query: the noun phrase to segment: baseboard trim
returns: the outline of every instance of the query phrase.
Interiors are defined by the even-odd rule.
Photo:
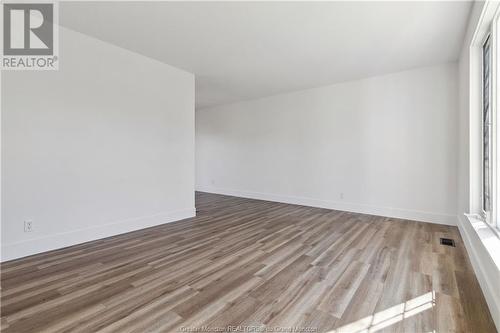
[[[8,244],[2,244],[1,262],[20,258],[40,253],[83,243],[117,235],[159,225],[193,217],[197,214],[195,207],[187,209],[161,213],[150,216],[140,217],[107,224],[99,226],[95,226],[52,235],[45,236],[24,241]]]
[[[202,186],[197,186],[197,191],[226,195],[262,200],[307,206],[358,213],[411,220],[422,222],[441,224],[455,226],[457,225],[457,217],[458,216],[402,209],[367,205],[363,204],[342,202],[328,201],[320,199],[272,194],[267,193],[244,191],[214,187]]]
[[[492,317],[498,331],[500,332],[500,295],[498,292],[498,277],[500,274],[496,265],[492,258],[489,258],[487,254],[479,256],[477,247],[472,244],[481,244],[478,246],[482,246],[481,240],[472,226],[466,216],[459,216],[458,227],[474,271],[477,278],[490,311]],[[493,276],[487,270],[484,266],[492,267],[497,270],[497,277]],[[488,260],[492,262],[484,262]],[[474,240],[473,238],[478,238]]]

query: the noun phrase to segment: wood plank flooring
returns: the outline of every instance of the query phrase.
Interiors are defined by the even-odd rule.
[[[495,328],[468,259],[457,228],[424,223],[203,193],[196,193],[198,217],[8,262],[1,265],[1,331],[6,332],[178,332],[203,328],[222,331],[240,325],[241,330],[259,326],[271,329],[287,329],[295,327],[297,332],[495,332]],[[447,247],[439,244],[439,237],[454,238],[457,247]]]

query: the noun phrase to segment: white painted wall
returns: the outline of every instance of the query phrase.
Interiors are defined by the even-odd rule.
[[[476,139],[471,140],[471,132],[470,123],[471,117],[482,117],[477,114],[471,116],[470,103],[470,93],[471,75],[482,75],[471,71],[471,57],[470,46],[486,2],[479,1],[474,3],[459,61],[459,95],[458,160],[458,226],[470,259],[488,305],[493,319],[498,330],[500,331],[500,288],[498,287],[500,279],[500,241],[489,228],[479,221],[472,223],[463,213],[475,212],[474,202],[478,201],[480,195],[478,185],[479,173],[477,160],[481,159],[480,146],[480,140]],[[476,149],[471,149],[470,141],[477,143]],[[471,131],[476,134],[478,129]]]
[[[457,208],[457,64],[446,64],[274,96],[266,98],[196,111],[196,184],[198,190],[390,216],[440,223],[455,224]]]
[[[48,71],[2,72],[2,261],[184,218],[194,215],[194,76],[189,73],[61,27],[60,32],[60,71]],[[24,233],[23,220],[33,219],[33,233]]]
[[[458,69],[459,67],[459,134],[458,138],[459,142],[458,149],[458,182],[459,186],[458,191],[458,206],[459,214],[470,213],[470,204],[469,155],[469,111],[470,95],[469,91],[470,65],[470,45],[484,5],[484,2],[479,1],[475,2],[470,14],[469,23],[460,55]]]

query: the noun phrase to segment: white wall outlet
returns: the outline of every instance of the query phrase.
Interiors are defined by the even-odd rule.
[[[339,196],[342,201],[344,198],[344,193],[340,193]]]
[[[33,228],[33,221],[31,220],[27,220],[25,221],[24,222],[24,232],[32,232]]]

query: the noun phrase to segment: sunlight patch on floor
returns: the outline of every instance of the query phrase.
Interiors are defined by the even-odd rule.
[[[384,328],[392,325],[405,319],[433,308],[435,305],[435,291],[432,291],[412,299],[376,313],[331,331],[327,333],[369,333],[376,332]]]

